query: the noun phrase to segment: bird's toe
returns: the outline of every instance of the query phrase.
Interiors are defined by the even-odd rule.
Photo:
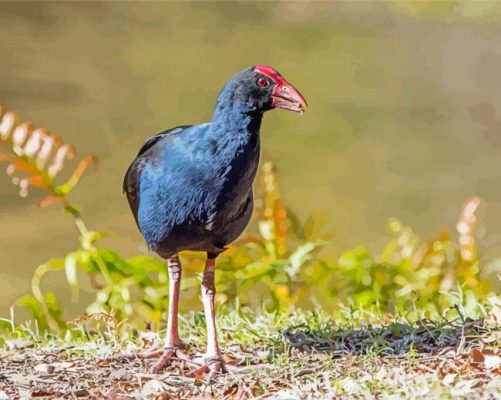
[[[168,348],[165,348],[162,352],[159,359],[149,370],[150,373],[158,374],[165,366],[173,356],[175,356],[176,352],[176,348],[172,347]]]
[[[187,355],[177,346],[169,346],[162,349],[157,349],[151,350],[141,353],[137,355],[140,359],[148,359],[155,358],[160,356],[157,362],[156,362],[149,368],[149,372],[156,374],[160,372],[167,364],[171,359],[176,358],[182,361],[190,362],[191,358]]]
[[[198,368],[194,372],[195,376],[201,376],[207,374],[212,378],[217,375],[221,373],[227,373],[228,371],[225,364],[223,360],[220,356],[211,356],[209,357],[205,357]]]

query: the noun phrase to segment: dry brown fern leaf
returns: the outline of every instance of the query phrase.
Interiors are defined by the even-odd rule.
[[[278,185],[276,174],[276,169],[272,162],[265,162],[262,167],[263,175],[263,184],[260,189],[261,195],[256,205],[260,231],[263,237],[268,240],[275,240],[277,248],[278,254],[283,255],[286,250],[285,242],[288,234],[287,221],[287,210],[282,200],[280,191]]]
[[[36,187],[44,189],[48,192],[47,196],[37,203],[41,208],[56,203],[64,203],[67,195],[78,183],[89,165],[97,163],[97,157],[92,155],[86,155],[78,164],[67,181],[61,184],[56,183],[56,177],[64,169],[66,161],[75,158],[75,150],[72,145],[63,143],[62,139],[45,128],[35,128],[31,122],[23,122],[17,113],[6,111],[0,104],[0,144],[7,151],[0,151],[0,161],[8,161],[6,172],[11,179],[13,184],[18,186],[20,197],[27,197],[29,187]]]
[[[460,251],[461,257],[464,261],[471,262],[477,259],[475,238],[476,230],[477,230],[476,225],[477,219],[475,213],[481,202],[478,197],[473,197],[464,203],[456,226],[459,237]]]

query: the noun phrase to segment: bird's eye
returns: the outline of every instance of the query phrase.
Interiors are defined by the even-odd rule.
[[[264,87],[268,86],[268,81],[264,78],[259,78],[257,81],[257,82],[260,87]]]

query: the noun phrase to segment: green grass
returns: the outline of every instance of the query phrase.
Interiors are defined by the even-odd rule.
[[[473,321],[454,309],[438,321],[422,319],[410,321],[400,317],[356,311],[346,312],[344,317],[334,321],[325,314],[301,311],[290,314],[277,312],[256,314],[232,308],[221,309],[218,317],[219,335],[227,363],[241,367],[239,372],[220,375],[211,380],[206,376],[193,376],[194,366],[175,360],[159,376],[147,373],[150,361],[140,360],[133,355],[143,348],[160,343],[159,333],[133,331],[106,315],[81,317],[65,335],[39,334],[33,325],[17,326],[3,337],[3,347],[0,353],[0,388],[11,398],[25,395],[29,390],[38,395],[68,398],[85,395],[104,397],[121,394],[122,398],[141,398],[152,392],[151,398],[294,398],[373,397],[394,398],[488,398],[501,390],[499,356],[500,332],[498,307],[487,307],[484,317]],[[182,314],[181,323],[182,337],[188,345],[187,353],[194,357],[202,355],[205,344],[204,318],[201,313]]]

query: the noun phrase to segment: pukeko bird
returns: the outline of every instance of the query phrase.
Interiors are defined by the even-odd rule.
[[[198,372],[213,374],[224,370],[217,339],[214,303],[215,287],[214,283],[215,259],[233,241],[242,233],[249,221],[253,208],[253,197],[252,184],[258,168],[260,152],[260,128],[264,112],[276,108],[282,108],[302,113],[307,106],[306,99],[276,70],[268,66],[261,65],[248,68],[234,75],[225,85],[220,93],[210,123],[180,126],[161,132],[147,140],[126,172],[123,187],[136,222],[149,247],[167,261],[169,276],[169,302],[167,336],[164,349],[142,354],[144,358],[162,355],[153,369],[157,373],[172,356],[181,357],[182,353],[179,349],[182,343],[178,333],[178,305],[182,270],[178,253],[186,250],[207,252],[207,258],[202,284],[202,296],[207,328],[207,346],[205,358]]]

